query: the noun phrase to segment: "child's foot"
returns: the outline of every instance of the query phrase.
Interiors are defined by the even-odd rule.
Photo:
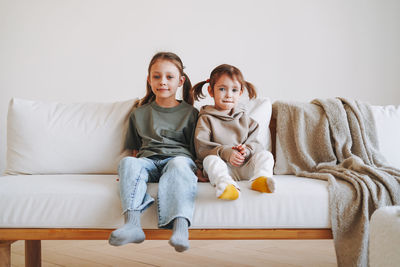
[[[122,227],[112,232],[109,238],[109,244],[115,246],[119,246],[124,245],[130,243],[140,243],[144,241],[145,239],[145,235],[141,227],[127,223]]]
[[[219,183],[216,188],[217,192],[217,196],[219,199],[226,200],[236,200],[239,196],[239,191],[233,184]]]
[[[272,178],[268,178],[264,176],[260,176],[253,181],[251,185],[251,189],[257,191],[264,193],[273,193],[275,190],[275,180]]]
[[[188,222],[185,218],[181,217],[178,217],[174,220],[173,233],[169,241],[169,244],[174,247],[177,252],[181,252],[185,251],[189,249],[188,230]]]
[[[115,246],[119,246],[124,245],[130,243],[142,243],[145,239],[145,235],[141,227],[140,222],[140,211],[128,211],[124,214],[125,216],[125,225],[118,229],[112,232],[109,238],[109,244]]]

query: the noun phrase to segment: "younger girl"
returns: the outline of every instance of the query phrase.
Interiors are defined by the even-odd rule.
[[[130,115],[129,126],[125,143],[126,148],[132,150],[132,157],[126,157],[121,160],[119,167],[121,201],[125,219],[125,225],[111,233],[109,244],[116,246],[132,243],[140,243],[144,241],[145,235],[141,227],[140,220],[140,214],[155,201],[146,191],[148,182],[158,182],[158,227],[163,228],[173,228],[173,233],[169,241],[176,251],[182,252],[189,248],[188,235],[188,228],[191,223],[194,210],[194,203],[197,187],[196,167],[193,160],[194,156],[193,135],[198,113],[193,106],[193,97],[189,78],[183,71],[183,65],[181,60],[177,55],[167,52],[156,53],[149,64],[147,82],[147,95],[136,103],[136,107]],[[177,88],[183,85],[183,101],[176,100]]]
[[[244,79],[240,70],[230,65],[224,64],[217,67],[211,72],[210,79],[196,84],[193,88],[195,99],[204,98],[202,91],[204,84],[209,83],[208,92],[214,99],[214,106],[205,106],[201,108],[195,134],[195,145],[197,157],[203,163],[203,171],[207,174],[211,184],[216,187],[216,196],[221,199],[228,200],[236,200],[239,196],[240,188],[235,181],[244,180],[249,180],[252,189],[261,192],[272,193],[275,189],[275,182],[272,175],[274,161],[271,153],[266,150],[261,149],[261,145],[258,140],[258,123],[248,116],[243,108],[237,106],[240,97],[246,88],[251,99],[256,97],[255,87]]]

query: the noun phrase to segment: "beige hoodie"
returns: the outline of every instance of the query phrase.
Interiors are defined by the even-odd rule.
[[[246,160],[252,156],[261,145],[259,141],[257,140],[259,127],[257,122],[248,116],[243,108],[239,107],[234,108],[230,115],[223,112],[219,111],[213,106],[208,105],[201,108],[195,132],[195,148],[198,161],[202,162],[205,157],[209,155],[216,155],[222,158],[225,162],[229,161],[230,156],[233,151],[232,147],[241,144],[246,144]]]

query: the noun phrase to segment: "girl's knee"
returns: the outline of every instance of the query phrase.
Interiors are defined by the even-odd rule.
[[[131,166],[135,164],[137,160],[137,158],[129,156],[122,158],[119,164],[119,169],[124,168],[128,167],[126,166]]]
[[[173,158],[167,164],[169,168],[180,168],[189,167],[193,170],[195,169],[195,165],[193,161],[190,158],[182,156],[177,156]]]
[[[126,165],[130,165],[134,163],[132,162],[134,162],[136,158],[134,157],[124,157],[124,159],[123,157],[119,163],[120,166]]]
[[[194,179],[197,183],[197,177],[195,174],[195,172],[197,168],[193,160],[187,157],[181,156],[177,156],[172,159],[168,162],[166,168],[164,169],[164,173],[168,178],[169,176],[169,180],[174,179],[182,180],[183,181],[187,180],[192,182]]]

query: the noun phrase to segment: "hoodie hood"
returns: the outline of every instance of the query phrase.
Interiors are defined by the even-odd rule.
[[[229,121],[233,120],[238,119],[244,115],[245,111],[243,108],[238,106],[233,109],[230,114],[226,114],[226,112],[217,110],[214,106],[210,105],[207,105],[200,108],[199,116],[206,115],[210,115],[225,121]]]

